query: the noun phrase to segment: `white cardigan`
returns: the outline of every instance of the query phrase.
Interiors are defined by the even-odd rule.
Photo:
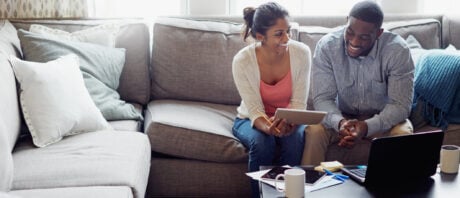
[[[241,97],[242,101],[240,105],[237,109],[239,118],[243,119],[248,118],[251,120],[251,125],[253,125],[255,120],[260,117],[266,115],[260,93],[260,74],[256,54],[256,48],[257,42],[242,49],[233,57],[232,70],[234,81]],[[298,41],[290,40],[288,44],[290,59],[293,90],[289,105],[292,109],[306,109],[310,79],[311,65],[311,52],[308,46]]]

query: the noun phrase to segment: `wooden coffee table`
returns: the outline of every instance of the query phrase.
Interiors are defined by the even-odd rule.
[[[378,190],[366,188],[363,186],[350,179],[341,184],[310,192],[306,192],[305,197],[311,198],[318,197],[318,198],[325,197],[358,197],[362,198],[371,197],[435,197],[437,198],[460,197],[460,176],[457,174],[448,174],[440,173],[439,168],[438,168],[437,172],[432,176],[430,180],[416,187],[408,189],[409,188],[402,188],[390,183]],[[284,193],[279,192],[273,187],[260,181],[261,197],[266,198],[273,198],[284,197]],[[272,168],[268,166],[265,166],[260,170]]]

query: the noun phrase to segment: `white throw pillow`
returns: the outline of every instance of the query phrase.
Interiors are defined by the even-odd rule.
[[[115,47],[117,35],[120,29],[120,24],[105,24],[78,31],[72,32],[72,33],[64,31],[59,29],[55,29],[40,25],[35,24],[31,25],[29,31],[31,32],[38,33],[44,35],[72,41],[85,42],[102,45],[108,47]]]
[[[77,55],[71,54],[49,62],[41,63],[24,61],[12,56],[9,59],[20,86],[20,101],[25,121],[30,131],[35,145],[39,147],[44,147],[60,140],[65,136],[80,133],[94,131],[112,129],[92,100],[84,84],[82,74],[79,68],[79,61]]]
[[[450,44],[445,48],[445,49],[449,51],[457,51],[456,47],[454,45]]]

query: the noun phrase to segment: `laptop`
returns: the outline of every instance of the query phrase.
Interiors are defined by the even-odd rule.
[[[422,181],[429,178],[436,173],[437,165],[439,162],[441,145],[442,145],[444,134],[440,129],[434,131],[424,132],[408,135],[387,137],[377,138],[372,141],[367,166],[363,165],[359,166],[349,166],[342,168],[343,173],[350,176],[352,179],[365,186],[375,186],[381,184],[391,184],[396,182],[407,183],[412,183],[418,181]]]

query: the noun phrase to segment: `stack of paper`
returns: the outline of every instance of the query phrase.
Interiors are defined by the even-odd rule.
[[[343,183],[344,182],[334,179],[333,180],[333,175],[329,175],[324,177],[313,185],[305,185],[305,192],[310,192],[324,188],[335,185]],[[269,171],[271,170],[269,168],[268,170],[264,170],[253,172],[246,173],[246,175],[247,175],[253,179],[263,182],[272,186],[275,186],[275,181],[270,179],[266,179],[262,178],[262,174],[263,175]],[[285,188],[283,180],[278,180],[276,186],[281,189]]]

